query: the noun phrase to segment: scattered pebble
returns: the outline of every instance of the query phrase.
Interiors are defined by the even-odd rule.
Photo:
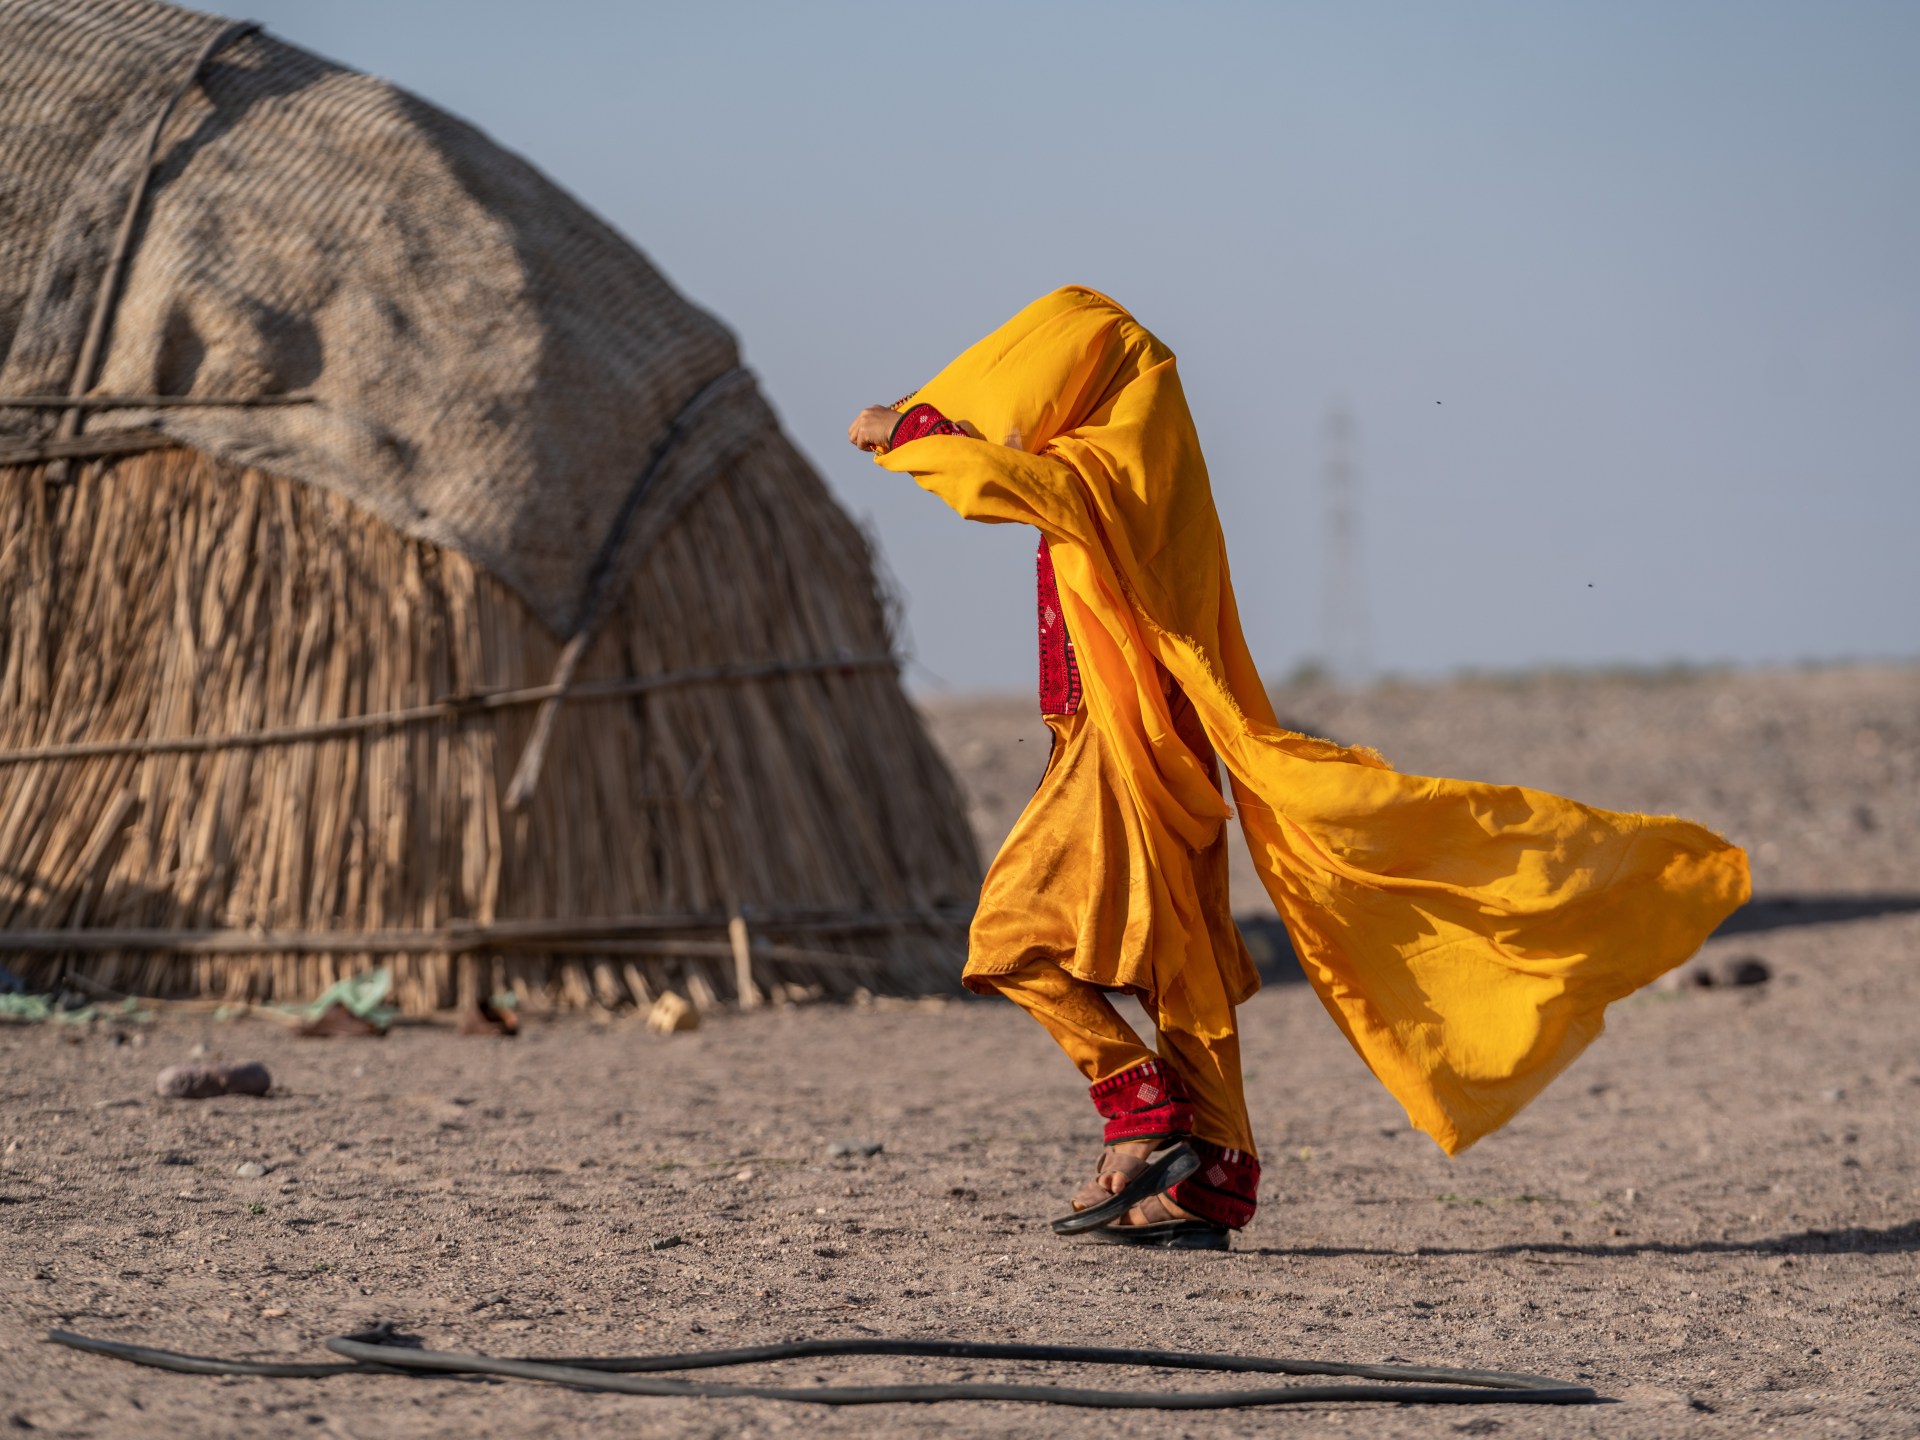
[[[744,1182],[752,1180],[755,1176],[755,1171],[749,1167],[736,1172],[732,1177],[735,1182]]]
[[[697,1030],[701,1021],[700,1013],[686,998],[673,991],[666,991],[654,1002],[648,1013],[647,1026],[657,1033],[666,1034]]]
[[[1834,1087],[1820,1091],[1821,1099],[1828,1103],[1839,1103],[1845,1100],[1847,1092],[1844,1088]]]
[[[239,1176],[245,1178],[258,1178],[264,1176],[267,1172],[267,1167],[259,1162],[247,1161],[237,1165],[235,1173]]]
[[[1754,986],[1764,984],[1772,978],[1771,966],[1760,956],[1748,954],[1696,962],[1687,972],[1689,983],[1702,988]]]
[[[171,1066],[161,1071],[156,1079],[156,1090],[159,1095],[172,1098],[198,1099],[231,1094],[262,1095],[268,1093],[272,1083],[268,1068],[258,1062],[196,1063]]]

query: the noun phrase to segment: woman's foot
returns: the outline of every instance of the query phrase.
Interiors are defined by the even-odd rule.
[[[1052,1223],[1055,1231],[1063,1235],[1080,1233],[1127,1219],[1140,1202],[1164,1192],[1191,1176],[1199,1166],[1199,1157],[1185,1137],[1177,1136],[1116,1142],[1103,1149],[1097,1172],[1073,1197],[1073,1213]]]
[[[1121,1192],[1131,1180],[1146,1168],[1153,1153],[1167,1143],[1163,1138],[1117,1142],[1104,1148],[1097,1174],[1074,1196],[1073,1207],[1076,1211],[1088,1209]],[[1143,1224],[1174,1219],[1196,1218],[1173,1203],[1163,1194],[1150,1197],[1134,1207],[1120,1220],[1113,1222],[1118,1225]]]
[[[1196,1220],[1200,1218],[1175,1204],[1164,1194],[1149,1197],[1130,1209],[1123,1218],[1112,1223],[1109,1228],[1122,1229],[1153,1225],[1182,1220]]]

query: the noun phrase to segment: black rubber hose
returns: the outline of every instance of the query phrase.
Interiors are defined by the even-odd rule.
[[[908,1340],[809,1340],[739,1349],[626,1357],[504,1358],[420,1350],[390,1343],[391,1329],[385,1326],[324,1342],[346,1362],[302,1363],[239,1361],[196,1356],[53,1331],[46,1338],[56,1344],[156,1368],[203,1375],[309,1378],[346,1373],[485,1374],[559,1384],[575,1389],[680,1398],[750,1398],[833,1405],[1002,1401],[1113,1409],[1224,1409],[1292,1404],[1367,1401],[1408,1404],[1591,1403],[1600,1399],[1592,1389],[1532,1375],[1395,1365],[1355,1365],[1281,1358],[1089,1347]],[[1400,1384],[1312,1385],[1241,1391],[1147,1392],[983,1383],[784,1387],[640,1377],[636,1372],[689,1369],[841,1355],[875,1355],[1127,1365],[1229,1372],[1351,1376]]]

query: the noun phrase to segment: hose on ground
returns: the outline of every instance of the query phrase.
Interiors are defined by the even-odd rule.
[[[355,1334],[329,1338],[326,1347],[346,1360],[314,1363],[252,1361],[190,1355],[54,1330],[45,1337],[54,1344],[155,1368],[197,1375],[309,1379],[342,1374],[487,1375],[556,1384],[572,1389],[675,1398],[747,1398],[830,1405],[996,1401],[1107,1409],[1202,1410],[1363,1401],[1409,1404],[1584,1404],[1601,1398],[1590,1388],[1528,1374],[1389,1364],[1353,1364],[1284,1358],[1138,1349],[934,1340],[814,1339],[722,1350],[616,1357],[506,1358],[418,1349],[385,1324]],[[653,1373],[837,1356],[884,1356],[1131,1366],[1251,1374],[1342,1377],[1371,1383],[1211,1391],[1127,1391],[981,1382],[855,1386],[778,1386],[670,1379]]]

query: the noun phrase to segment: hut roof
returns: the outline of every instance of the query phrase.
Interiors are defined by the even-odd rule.
[[[99,395],[222,398],[305,393],[311,405],[103,410],[87,420],[89,431],[152,426],[197,449],[340,494],[405,534],[462,552],[514,589],[557,635],[580,624],[594,565],[638,479],[690,400],[739,365],[735,340],[721,323],[680,296],[631,244],[539,173],[472,127],[397,88],[255,31],[230,40],[192,77],[196,59],[230,22],[150,0],[0,0],[0,397],[74,393],[77,362],[158,113],[173,95],[98,372],[77,385]],[[702,418],[697,451],[767,421],[752,387],[739,387]],[[0,409],[0,433],[39,436],[52,422],[48,409]]]

